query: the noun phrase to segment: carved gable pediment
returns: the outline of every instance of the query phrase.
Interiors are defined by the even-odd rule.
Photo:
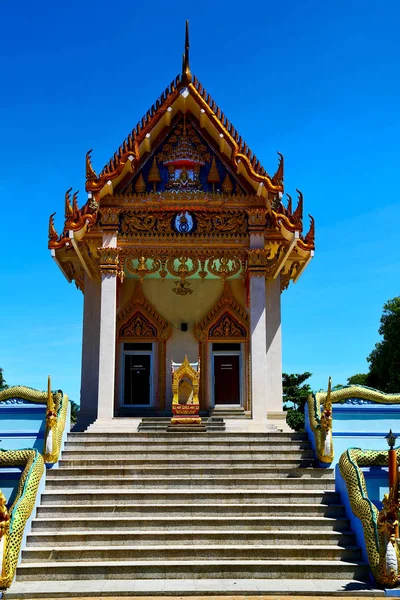
[[[210,328],[208,338],[210,340],[222,340],[239,339],[241,340],[246,339],[247,332],[245,327],[238,322],[228,311],[222,315],[222,317]]]
[[[199,341],[214,340],[229,340],[233,339],[243,341],[247,339],[248,335],[249,322],[247,312],[236,300],[233,295],[229,282],[225,281],[223,292],[217,302],[200,323],[196,324],[195,329],[195,336]]]
[[[213,146],[214,143],[204,137],[194,116],[189,113],[184,117],[179,115],[167,135],[154,142],[155,147],[153,151],[134,173],[132,178],[126,186],[120,189],[118,193],[147,194],[154,192],[160,193],[177,192],[222,194],[227,195],[242,195],[249,192],[244,183],[240,183],[236,174],[237,169],[230,165],[226,155],[223,159],[221,155]]]
[[[123,338],[148,339],[146,340],[156,341],[158,337],[158,333],[156,327],[145,318],[143,314],[138,310],[120,329],[119,335]]]
[[[117,317],[117,326],[118,338],[129,339],[135,341],[140,341],[144,339],[148,341],[165,341],[170,337],[172,330],[171,326],[155,309],[144,296],[141,283],[137,284],[133,295],[126,305],[122,308]]]

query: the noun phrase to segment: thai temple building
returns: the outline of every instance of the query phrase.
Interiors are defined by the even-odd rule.
[[[314,219],[304,233],[302,193],[294,204],[290,195],[284,206],[284,158],[280,154],[275,173],[270,175],[198,79],[192,74],[189,63],[189,38],[187,30],[182,70],[145,114],[98,175],[91,163],[91,150],[86,155],[86,203],[79,209],[78,193],[68,189],[65,198],[65,222],[61,236],[56,232],[52,214],[49,227],[49,249],[60,270],[84,295],[83,337],[80,424],[85,427],[96,420],[104,423],[115,417],[170,415],[172,398],[172,362],[179,364],[185,359],[200,365],[199,400],[202,415],[228,407],[256,421],[283,420],[282,391],[281,292],[298,280],[314,253]]]
[[[19,385],[0,391],[0,598],[19,600],[37,598],[175,597],[266,596],[398,596],[400,591],[399,480],[400,449],[394,447],[399,434],[400,394],[388,394],[363,386],[340,386],[309,395],[305,407],[305,432],[294,432],[285,424],[282,391],[281,293],[300,277],[314,253],[314,219],[303,231],[303,197],[284,199],[284,160],[280,154],[274,174],[269,175],[219,107],[190,70],[188,29],[182,70],[138,124],[98,175],[86,153],[86,201],[82,206],[72,189],[66,193],[64,230],[58,235],[51,214],[49,228],[49,248],[62,273],[84,294],[81,405],[77,426],[70,432],[70,400],[49,376],[47,392]]]

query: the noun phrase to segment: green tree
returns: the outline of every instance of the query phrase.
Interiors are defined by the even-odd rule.
[[[80,409],[80,406],[72,400],[70,400],[71,410],[71,425],[75,424],[77,420],[77,414]]]
[[[367,359],[370,365],[370,371],[367,379],[368,385],[388,393],[396,393],[400,391],[400,295],[384,303],[382,316],[380,320],[379,334],[382,336],[382,340],[377,343]]]
[[[0,391],[1,391],[8,388],[8,385],[7,385],[3,376],[3,369],[0,368]]]
[[[352,376],[347,379],[347,384],[350,385],[368,385],[368,380],[369,374],[359,373]]]
[[[304,407],[308,397],[312,392],[310,385],[307,383],[303,383],[313,375],[309,372],[305,372],[301,374],[289,374],[283,373],[282,375],[284,408],[287,412],[286,420],[289,426],[296,431],[303,432],[305,427],[304,418]]]

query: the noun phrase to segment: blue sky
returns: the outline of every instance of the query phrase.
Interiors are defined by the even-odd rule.
[[[297,186],[305,195],[305,211],[316,217],[316,254],[303,276],[282,295],[284,371],[293,372],[311,371],[313,388],[325,387],[329,374],[335,384],[367,368],[366,358],[378,339],[379,320],[384,302],[399,294],[399,120],[399,4],[394,1],[353,0],[324,3],[319,0],[268,2],[165,2],[113,4],[102,0],[61,3],[24,1],[4,4],[0,47],[2,58],[2,92],[0,96],[0,176],[2,270],[0,300],[0,363],[8,383],[45,388],[47,374],[52,373],[54,387],[62,388],[75,400],[79,400],[82,295],[64,279],[47,251],[48,215],[57,209],[56,224],[61,229],[65,189],[80,189],[83,203],[85,152],[92,147],[94,168],[100,169],[153,102],[180,70],[185,18],[190,20],[192,69],[270,173],[275,171],[278,150],[284,154],[286,163],[285,190],[294,195]]]

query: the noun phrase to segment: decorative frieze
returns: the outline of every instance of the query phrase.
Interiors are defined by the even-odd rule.
[[[103,230],[112,229],[110,230],[115,230],[119,228],[119,222],[120,212],[121,212],[119,208],[110,207],[106,207],[101,209],[101,225]]]
[[[121,236],[138,237],[148,236],[155,237],[163,236],[174,237],[193,236],[206,238],[225,237],[245,238],[248,233],[246,214],[243,210],[214,211],[183,210],[177,206],[177,210],[144,211],[140,210],[125,210],[122,214],[120,229]]]
[[[179,279],[182,283],[188,278],[197,274],[203,282],[209,273],[224,280],[234,276],[242,270],[245,270],[245,256],[241,257],[223,253],[207,258],[203,252],[190,252],[190,254],[182,254],[177,256],[175,251],[171,256],[166,253],[160,254],[147,253],[140,255],[129,253],[122,250],[119,256],[121,263],[125,262],[127,271],[133,275],[138,275],[141,281],[147,276],[158,272],[163,282],[168,274]]]
[[[267,211],[266,209],[258,208],[248,209],[246,211],[248,218],[248,227],[250,233],[255,233],[260,232],[264,230],[266,225]]]
[[[295,279],[301,267],[300,261],[295,261],[291,263],[286,263],[280,274],[280,278],[281,292],[287,289],[289,285],[291,279]]]
[[[119,258],[120,247],[98,247],[99,257],[99,262],[100,270],[102,274],[113,275],[118,275],[122,281],[124,275],[120,265]]]
[[[280,246],[266,249],[250,249],[247,251],[248,255],[248,272],[250,276],[263,277],[268,278],[272,277],[276,269],[279,260],[281,248]]]
[[[157,272],[160,268],[161,264],[160,260],[153,258],[148,259],[144,256],[139,256],[137,267],[134,267],[131,260],[126,262],[126,267],[129,272],[134,275],[138,275],[142,283],[145,276]]]

